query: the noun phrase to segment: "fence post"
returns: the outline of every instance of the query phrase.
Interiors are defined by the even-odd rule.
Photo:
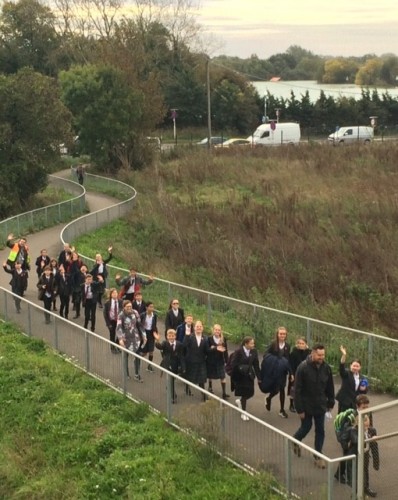
[[[310,318],[307,318],[307,335],[306,333],[307,340],[307,344],[310,345],[311,345],[312,342],[311,341],[312,332],[311,329],[311,322]]]
[[[29,303],[28,306],[28,331],[27,333],[30,338],[32,335],[32,326],[31,311],[31,307]]]
[[[211,301],[211,297],[209,293],[207,296],[208,308],[207,306],[208,312],[208,319],[207,319],[209,327],[211,324],[212,326],[212,316]]]
[[[172,417],[172,410],[173,390],[173,382],[172,377],[175,377],[171,374],[167,372],[166,379],[166,407],[167,421],[171,423]],[[175,379],[174,382],[175,384]]]
[[[286,438],[284,438],[285,442],[285,446],[286,466],[285,487],[288,494],[292,493],[292,459],[293,447],[291,442]]]
[[[89,339],[90,335],[88,331],[85,331],[85,359],[86,357],[85,365],[86,371],[90,372],[90,341]]]
[[[372,371],[373,351],[373,339],[370,335],[368,338],[368,359],[367,376],[370,377],[372,376]]]
[[[54,346],[56,350],[59,350],[58,346],[59,346],[58,328],[58,323],[57,319],[55,319],[54,332]]]

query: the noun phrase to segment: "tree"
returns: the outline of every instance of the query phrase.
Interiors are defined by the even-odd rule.
[[[26,68],[13,75],[0,77],[0,168],[2,181],[0,191],[0,216],[5,217],[15,208],[28,207],[31,197],[42,189],[46,185],[48,168],[59,158],[59,143],[71,140],[71,115],[59,98],[59,90],[55,81],[51,78],[36,73],[31,69]]]
[[[61,45],[61,41],[55,27],[55,18],[50,9],[36,0],[20,0],[16,3],[10,2],[4,3],[0,17],[0,71],[7,73],[16,73],[21,67],[29,66],[42,73],[54,76],[57,72],[57,55]]]
[[[380,77],[383,82],[388,85],[396,85],[398,77],[398,57],[394,55],[391,55],[384,58],[382,64],[380,71]]]
[[[337,58],[335,59],[331,59],[326,61],[324,65],[324,72],[322,78],[322,83],[341,83],[354,82],[355,77],[358,67],[356,63],[350,60],[341,58]]]
[[[356,75],[355,82],[356,85],[364,86],[375,85],[380,82],[380,75],[383,62],[378,58],[373,58],[366,61],[364,65],[360,67]]]
[[[142,115],[142,94],[129,86],[126,77],[121,70],[110,66],[85,65],[73,67],[70,71],[60,73],[60,80],[62,91],[62,98],[73,114],[75,129],[79,136],[79,140],[82,151],[90,155],[95,163],[103,167],[117,169],[121,167],[131,168],[134,147],[141,133],[140,122]]]

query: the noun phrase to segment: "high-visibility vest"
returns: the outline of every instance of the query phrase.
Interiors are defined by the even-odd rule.
[[[8,257],[8,261],[12,263],[16,261],[17,259],[17,257],[20,252],[20,247],[18,243],[15,243],[11,249],[11,250]],[[26,253],[26,262],[29,263],[30,259],[28,252],[28,247],[29,246],[25,245]]]

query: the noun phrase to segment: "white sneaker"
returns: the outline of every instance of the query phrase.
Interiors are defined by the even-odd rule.
[[[241,414],[241,419],[244,421],[249,421],[249,417],[247,415],[243,414]]]
[[[242,408],[241,400],[240,399],[236,399],[235,404],[236,402],[236,404],[239,409],[243,409]]]

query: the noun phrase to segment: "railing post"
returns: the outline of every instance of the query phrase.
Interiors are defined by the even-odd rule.
[[[128,367],[128,355],[123,349],[122,354],[122,361],[121,365],[122,373],[122,384],[123,394],[126,395],[127,393],[127,372],[126,367]]]
[[[172,377],[174,377],[171,373],[167,373],[166,378],[166,409],[167,421],[171,423],[172,417],[172,410],[173,390],[173,382]]]
[[[373,376],[372,375],[373,347],[373,340],[372,336],[369,336],[368,339],[368,357],[367,376],[369,377]]]
[[[288,494],[292,493],[292,458],[293,448],[292,444],[288,439],[284,438],[285,444],[286,469],[285,483],[285,487]]]
[[[211,324],[212,326],[212,314],[211,301],[211,297],[209,293],[207,296],[207,300],[208,306],[207,304],[208,319],[207,319],[209,327]]]
[[[334,499],[333,494],[334,476],[334,472],[332,468],[334,464],[334,463],[327,462],[327,474],[328,478],[327,493],[327,498],[328,500],[332,500]]]
[[[57,319],[55,319],[54,332],[54,348],[57,350],[59,350],[58,346],[59,346],[58,326],[58,322]]]
[[[29,303],[28,306],[28,329],[27,334],[30,338],[32,335],[32,324],[31,311],[31,307]]]
[[[312,344],[311,338],[312,334],[311,327],[311,322],[310,318],[307,318],[307,331],[306,335],[307,339],[307,344],[310,345]]]
[[[90,335],[88,331],[85,331],[85,365],[86,371],[90,372],[90,341],[89,339]]]

